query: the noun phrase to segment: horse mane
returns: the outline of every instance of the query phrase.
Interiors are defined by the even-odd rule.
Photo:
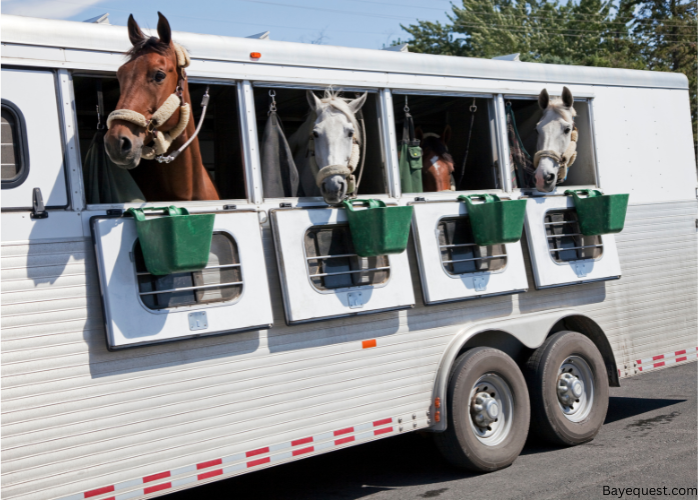
[[[324,96],[321,100],[321,102],[330,106],[343,113],[353,125],[353,128],[356,132],[355,139],[361,144],[361,135],[359,132],[359,125],[355,116],[347,103],[353,99],[347,99],[340,96],[341,91],[334,91],[330,88],[324,91]]]
[[[144,34],[141,40],[132,46],[132,48],[127,51],[126,54],[130,61],[134,59],[144,51],[149,50],[162,55],[166,55],[171,48],[169,44],[166,44],[156,37],[148,37]]]
[[[565,119],[567,120],[572,119],[577,115],[576,111],[574,107],[566,107],[560,97],[557,97],[550,100],[547,109],[552,109]]]

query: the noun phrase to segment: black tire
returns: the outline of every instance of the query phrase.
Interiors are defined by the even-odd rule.
[[[479,472],[491,472],[511,465],[519,455],[526,442],[530,419],[530,408],[527,385],[518,365],[505,353],[494,348],[478,347],[468,351],[456,359],[453,365],[446,394],[447,430],[435,435],[436,444],[445,458],[455,466]],[[483,438],[477,437],[478,429],[470,413],[471,402],[476,382],[485,377],[492,377],[495,375],[503,381],[512,398],[508,417],[500,413],[502,429],[499,435],[500,442],[485,444]],[[509,428],[505,423],[510,422]]]
[[[580,333],[571,331],[562,331],[551,336],[532,354],[527,363],[525,373],[530,392],[531,410],[531,433],[552,444],[571,446],[590,441],[596,436],[603,424],[607,413],[608,403],[608,380],[604,361],[598,349],[590,339]],[[577,415],[573,414],[573,406],[567,408],[558,397],[558,385],[562,363],[582,358],[591,370],[592,396],[588,397],[587,389],[583,392],[588,410]],[[564,412],[572,411],[567,419]],[[570,393],[563,393],[571,398]],[[580,420],[573,421],[574,417]]]

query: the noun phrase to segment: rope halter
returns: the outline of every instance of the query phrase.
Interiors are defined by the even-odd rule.
[[[347,195],[355,192],[355,178],[354,173],[359,163],[360,157],[360,144],[356,135],[353,135],[352,140],[353,142],[351,155],[347,164],[329,165],[324,167],[319,170],[315,158],[315,146],[313,134],[310,134],[307,152],[309,156],[309,163],[312,173],[315,173],[317,187],[321,188],[324,180],[333,175],[341,175],[345,177],[347,182]]]
[[[577,154],[578,129],[574,126],[571,135],[571,141],[564,153],[560,155],[556,152],[551,150],[541,150],[536,152],[533,159],[533,165],[536,170],[538,166],[541,158],[549,158],[555,161],[559,166],[557,178],[557,185],[565,181],[568,175],[568,170],[575,161]]]
[[[180,73],[180,77],[175,92],[171,94],[152,116],[150,120],[146,119],[144,115],[133,110],[127,109],[114,110],[107,118],[107,128],[110,128],[113,120],[124,120],[146,129],[147,134],[151,134],[153,141],[153,146],[143,146],[141,152],[141,158],[151,160],[158,156],[166,153],[173,141],[183,133],[189,122],[191,115],[191,110],[189,104],[184,102],[182,94],[186,76],[183,68],[190,66],[190,58],[186,50],[180,45],[173,42],[174,49],[177,57],[177,68]],[[158,128],[164,124],[179,108],[180,112],[178,124],[168,132],[161,132]]]

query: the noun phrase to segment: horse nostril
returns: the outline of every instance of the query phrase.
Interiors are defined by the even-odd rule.
[[[122,136],[120,139],[120,147],[122,154],[126,154],[130,152],[132,148],[132,144],[130,140],[126,137]]]
[[[550,184],[554,182],[555,178],[555,174],[549,173],[545,178],[545,182],[548,184]]]

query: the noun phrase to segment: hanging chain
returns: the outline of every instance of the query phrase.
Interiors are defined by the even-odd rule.
[[[409,113],[410,109],[408,105],[408,97],[406,94],[405,99],[405,104],[403,110],[405,113]]]
[[[476,102],[476,98],[473,98],[473,101],[468,110],[471,112],[471,118],[468,136],[467,141],[467,145],[464,158],[461,169],[460,178],[457,187],[458,191],[461,186],[464,178],[468,156],[475,116],[477,109]]]
[[[274,90],[269,90],[268,94],[270,98],[270,105],[268,113],[268,117],[271,113],[276,113],[277,109],[275,100],[276,94]]]

